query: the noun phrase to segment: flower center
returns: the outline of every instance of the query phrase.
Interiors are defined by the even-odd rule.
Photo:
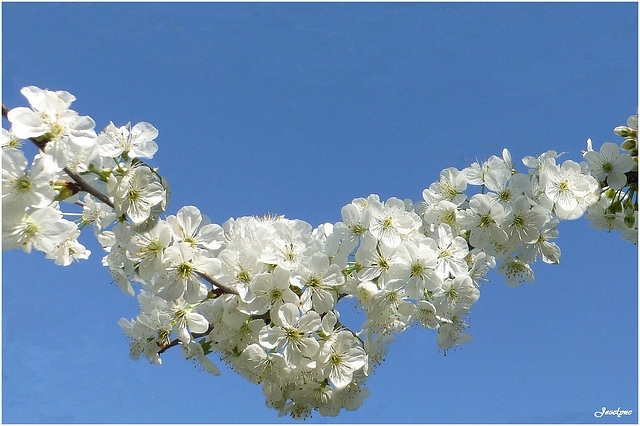
[[[450,288],[446,293],[450,300],[452,300],[454,303],[459,295],[458,291],[454,288]]]
[[[340,355],[336,353],[334,353],[330,356],[330,360],[329,361],[331,365],[336,366],[340,365],[340,364],[342,360]]]
[[[564,193],[569,191],[569,183],[566,179],[558,184],[557,188],[560,193]]]
[[[249,283],[251,282],[251,278],[249,272],[243,269],[241,272],[236,275],[236,278],[241,282],[245,283]]]
[[[365,228],[361,225],[357,224],[359,225],[354,225],[350,227],[351,232],[355,235],[357,236],[361,236],[362,235],[366,232],[366,228]]]
[[[382,269],[388,269],[389,267],[390,266],[388,261],[385,257],[381,257],[379,261],[378,266]]]
[[[286,330],[286,338],[288,341],[295,342],[299,340],[302,336],[298,330],[294,328],[291,328]]]
[[[142,250],[144,254],[151,255],[156,255],[162,250],[162,246],[155,240],[151,241],[149,245]]]
[[[452,256],[451,252],[447,249],[441,249],[439,252],[439,258],[446,259],[450,259]]]
[[[186,318],[187,312],[184,310],[178,310],[175,315],[177,324],[182,326],[186,326]]]
[[[485,215],[481,216],[480,221],[478,227],[480,228],[484,227],[489,226],[495,223],[495,222],[488,213],[487,215]]]
[[[30,190],[31,186],[31,181],[25,177],[20,177],[22,178],[17,179],[15,183],[16,189],[20,192],[26,192]]]
[[[282,296],[283,292],[283,290],[279,289],[272,289],[269,293],[269,295],[272,300],[276,300],[280,298]]]
[[[28,237],[33,237],[38,234],[39,230],[39,226],[34,223],[28,223],[26,227],[24,229],[24,234]]]
[[[452,186],[450,185],[446,185],[442,187],[442,193],[447,197],[445,198],[451,200],[453,199],[458,195],[462,193],[460,192]]]
[[[411,277],[417,276],[419,277],[423,277],[424,273],[424,268],[421,264],[417,263],[416,263],[412,265],[411,272]]]
[[[6,146],[3,148],[17,148],[21,147],[20,141],[16,138],[11,138],[8,142]]]
[[[295,261],[296,257],[294,250],[293,242],[286,247],[285,255],[285,259],[291,262]]]
[[[511,198],[511,194],[509,189],[505,189],[505,190],[500,192],[499,195],[500,200],[505,202],[510,200]]]
[[[442,217],[441,219],[443,222],[452,226],[456,223],[456,212],[451,210],[452,211],[447,211]]]
[[[315,276],[312,276],[307,280],[306,285],[308,287],[320,287],[321,285],[321,281],[319,277]]]
[[[179,275],[182,279],[186,279],[192,273],[193,269],[192,265],[188,263],[181,263],[177,268]]]
[[[170,344],[170,331],[164,330],[159,330],[158,333],[158,338],[160,342],[162,345],[166,345]]]
[[[35,139],[39,141],[46,140],[53,140],[57,138],[62,134],[64,133],[64,129],[60,124],[56,122],[56,123],[52,124],[51,131]]]
[[[394,307],[397,308],[398,304],[400,300],[400,297],[397,291],[389,291],[385,296],[386,301]]]
[[[129,190],[127,195],[130,200],[130,201],[134,202],[138,200],[140,198],[140,194],[138,190],[132,188],[132,189]]]

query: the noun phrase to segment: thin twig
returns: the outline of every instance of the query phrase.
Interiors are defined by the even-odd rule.
[[[110,201],[108,197],[97,190],[90,185],[76,173],[71,171],[67,166],[63,170],[71,177],[82,190],[90,194],[99,200],[111,207],[115,209],[114,204]]]
[[[176,338],[172,340],[167,344],[168,345],[162,347],[158,352],[158,354],[162,354],[164,352],[168,349],[177,345],[180,344],[180,340]],[[213,329],[213,325],[210,325],[206,332],[200,333],[191,333],[191,336],[195,339],[208,335]]]
[[[238,295],[238,291],[234,288],[228,285],[221,283],[217,281],[213,278],[204,273],[199,271],[195,271],[198,276],[199,276],[211,284],[224,292],[224,293]]]
[[[161,347],[157,354],[162,354],[168,349],[178,345],[182,342],[177,338],[173,338],[167,345]],[[212,331],[214,327],[211,323],[208,328],[205,332],[201,333],[190,333],[193,339],[196,339],[202,337],[208,336],[211,331]],[[251,320],[260,319],[264,320],[268,325],[270,322],[270,315],[268,311],[267,313],[259,315],[252,315]]]

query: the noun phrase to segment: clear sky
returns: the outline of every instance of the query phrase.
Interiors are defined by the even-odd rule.
[[[638,12],[636,3],[378,3],[182,4],[160,3],[2,3],[2,99],[10,108],[27,104],[18,91],[28,85],[71,92],[78,98],[72,108],[95,119],[98,131],[108,124],[147,121],[159,128],[159,150],[152,162],[171,183],[173,195],[167,214],[175,214],[182,205],[196,205],[217,224],[236,216],[278,213],[316,225],[340,220],[340,207],[369,193],[417,200],[442,169],[453,166],[460,169],[509,147],[515,160],[553,149],[578,162],[588,136],[597,148],[605,141],[621,142],[612,130],[638,109]],[[638,325],[637,248],[614,234],[597,233],[584,219],[560,225],[561,265],[535,264],[536,282],[509,289],[495,271],[470,313],[472,342],[446,356],[437,351],[436,332],[414,328],[398,336],[382,366],[367,383],[371,394],[359,410],[326,419],[314,414],[312,422],[367,423],[602,423],[592,414],[604,407],[634,410],[633,416],[605,419],[615,423],[638,423]],[[137,302],[109,284],[110,276],[100,263],[102,252],[89,234],[82,240],[94,253],[90,260],[62,269],[39,253],[6,252],[2,259],[2,413],[4,422],[45,423],[255,423],[294,422],[265,407],[261,390],[224,367],[219,378],[197,370],[175,350],[165,354],[162,367],[128,358],[128,344],[116,321],[137,316]]]

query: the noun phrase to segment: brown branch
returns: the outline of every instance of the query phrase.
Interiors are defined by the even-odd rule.
[[[172,340],[167,345],[162,347],[158,352],[158,354],[160,354],[164,352],[168,349],[177,345],[180,344],[180,340],[176,338]],[[213,325],[210,325],[206,332],[200,333],[191,333],[191,336],[195,339],[208,335],[213,329]]]
[[[238,295],[238,291],[234,288],[226,284],[221,283],[217,281],[213,278],[204,273],[199,271],[195,271],[198,276],[199,276],[226,294],[231,294]]]
[[[67,167],[65,167],[64,170],[75,182],[82,190],[90,194],[99,200],[111,207],[115,209],[114,204],[110,201],[108,197],[94,188],[90,185],[82,178],[77,174],[73,172]]]

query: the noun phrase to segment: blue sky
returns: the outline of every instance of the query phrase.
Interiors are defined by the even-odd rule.
[[[27,104],[18,91],[28,85],[71,92],[78,98],[73,109],[94,118],[99,130],[111,121],[119,125],[147,121],[159,128],[159,150],[153,161],[173,187],[169,215],[185,205],[196,205],[217,224],[236,216],[276,213],[318,224],[340,220],[340,208],[356,197],[376,194],[417,200],[444,167],[462,167],[508,148],[516,159],[554,149],[577,161],[588,137],[599,147],[605,141],[620,142],[611,130],[637,111],[638,13],[636,3],[281,3],[277,4],[207,3],[2,3],[2,99],[10,108]],[[561,265],[535,265],[536,282],[513,290],[494,272],[470,314],[472,343],[445,355],[438,353],[435,332],[417,329],[400,334],[368,385],[371,395],[359,410],[328,419],[315,415],[311,422],[371,423],[601,423],[592,414],[604,407],[634,410],[634,416],[606,419],[615,423],[638,423],[638,340],[637,249],[614,234],[595,232],[584,219],[560,225]],[[63,269],[39,254],[2,253],[2,417],[6,423],[256,423],[293,422],[265,406],[261,390],[225,368],[218,378],[197,370],[176,351],[165,354],[163,367],[129,359],[127,342],[116,321],[137,315],[137,301],[119,292],[100,263],[101,251],[87,234],[83,241],[94,251],[90,260]]]

